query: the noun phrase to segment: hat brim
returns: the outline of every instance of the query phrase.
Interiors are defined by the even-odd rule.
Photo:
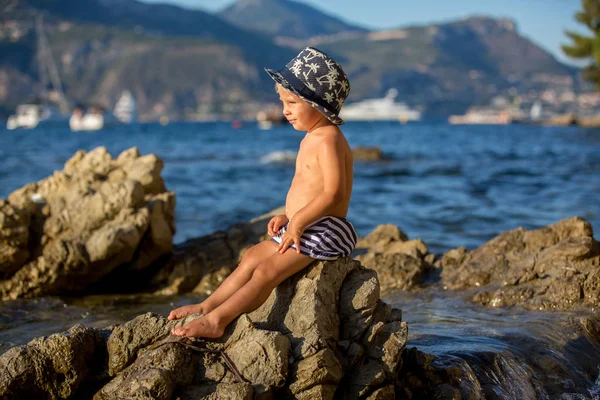
[[[339,116],[320,105],[308,99],[299,93],[280,73],[271,69],[265,68],[265,70],[273,80],[279,84],[283,87],[302,99],[326,117],[331,122],[336,125],[340,125],[345,124],[345,121],[339,117]]]

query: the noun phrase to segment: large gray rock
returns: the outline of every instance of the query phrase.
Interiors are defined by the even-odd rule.
[[[167,192],[160,174],[163,164],[155,155],[140,156],[138,150],[134,148],[124,151],[115,161],[103,146],[89,152],[79,151],[66,163],[64,169],[41,181],[29,184],[11,194],[7,201],[0,202],[0,278],[0,297],[4,300],[42,295],[80,292],[110,274],[113,279],[121,273],[145,269],[162,256],[171,252],[175,223],[174,218],[175,194]]]
[[[290,392],[295,398],[332,399],[334,395],[354,396],[368,394],[378,389],[381,382],[394,382],[394,372],[401,363],[400,353],[407,343],[407,324],[396,321],[389,325],[392,315],[400,316],[380,304],[379,294],[380,290],[379,283],[375,274],[361,266],[359,262],[346,258],[331,262],[316,262],[307,269],[284,282],[274,291],[264,305],[248,316],[261,328],[281,331],[289,337],[292,345],[291,373],[288,382]],[[338,386],[341,381],[366,368],[370,371],[374,364],[382,371],[382,378],[365,385]],[[386,326],[387,330],[378,336],[381,326]],[[382,350],[387,355],[383,362]],[[377,333],[372,333],[372,329],[377,329]],[[391,350],[395,345],[397,350]]]
[[[540,229],[529,231],[521,228],[501,234],[477,249],[470,252],[463,248],[451,250],[444,255],[441,261],[442,270],[441,283],[445,288],[452,289],[480,288],[471,298],[484,306],[501,307],[518,305],[534,309],[566,309],[582,305],[600,306],[600,244],[594,240],[591,225],[583,219],[574,217]]]
[[[247,399],[256,398],[309,399],[358,398],[385,399],[393,397],[397,371],[402,367],[401,355],[407,341],[407,324],[399,321],[401,314],[381,301],[379,297],[380,288],[375,273],[348,257],[331,262],[316,262],[282,283],[272,294],[264,305],[253,313],[240,316],[227,329],[223,337],[213,341],[182,339],[170,336],[170,330],[201,316],[193,315],[177,321],[169,321],[155,314],[148,313],[103,332],[75,326],[71,335],[57,337],[71,347],[57,354],[52,341],[35,340],[28,344],[11,350],[0,357],[0,387],[4,388],[3,396],[10,398],[23,394],[43,399],[47,390],[55,390],[47,398],[70,398],[76,395],[100,400],[111,399],[171,399],[177,396],[182,399]]]

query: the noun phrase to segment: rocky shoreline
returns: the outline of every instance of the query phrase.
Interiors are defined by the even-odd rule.
[[[98,329],[77,325],[65,332],[32,340],[28,344],[10,349],[0,357],[0,398],[161,398],[225,398],[359,398],[372,399],[421,398],[493,398],[494,386],[466,367],[458,368],[454,361],[406,348],[409,328],[398,309],[392,309],[380,297],[395,290],[407,291],[428,288],[455,293],[482,307],[519,307],[529,310],[596,310],[600,301],[600,245],[594,238],[590,223],[575,216],[538,230],[517,229],[503,233],[473,251],[458,247],[440,256],[430,253],[422,239],[410,240],[396,225],[382,225],[360,240],[352,258],[316,263],[284,282],[260,309],[235,321],[221,341],[173,340],[169,330],[184,321],[169,321],[157,314],[146,313],[124,324]],[[208,296],[233,269],[246,249],[264,238],[267,215],[173,247],[175,194],[167,191],[161,176],[162,161],[154,155],[141,156],[135,147],[113,159],[104,147],[88,152],[78,151],[58,173],[17,190],[0,203],[0,293],[3,300],[54,295],[83,295],[93,293],[143,293],[161,296],[188,293]],[[593,349],[600,349],[600,319],[585,317],[572,330]]]

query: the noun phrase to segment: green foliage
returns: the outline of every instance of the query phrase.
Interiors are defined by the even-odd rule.
[[[583,75],[586,80],[594,83],[600,91],[600,0],[582,0],[583,11],[575,14],[575,20],[584,25],[592,32],[592,36],[586,36],[570,31],[565,31],[565,33],[571,40],[573,44],[561,46],[565,54],[572,58],[579,59],[590,59],[591,64],[582,70]]]

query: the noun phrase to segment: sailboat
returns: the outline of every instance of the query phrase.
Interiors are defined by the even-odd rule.
[[[124,90],[121,94],[115,105],[113,112],[114,117],[120,122],[125,124],[129,124],[137,121],[137,104],[135,99],[129,90]]]
[[[530,120],[533,121],[538,121],[541,119],[542,115],[542,105],[541,101],[537,100],[536,100],[532,106],[530,110]]]
[[[8,130],[21,129],[32,129],[40,126],[57,125],[65,125],[68,118],[66,114],[69,108],[62,88],[62,84],[43,29],[43,20],[41,15],[36,18],[37,50],[37,54],[41,78],[42,90],[42,94],[40,103],[23,104],[18,106],[14,115],[9,116],[6,126]],[[58,99],[58,106],[47,101],[49,94],[47,89],[49,79],[52,85],[54,93],[52,94]]]

